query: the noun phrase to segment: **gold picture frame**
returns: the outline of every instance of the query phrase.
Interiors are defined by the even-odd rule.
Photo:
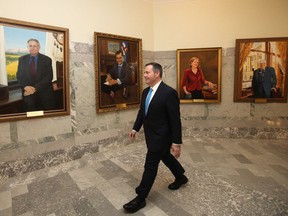
[[[2,66],[0,70],[0,121],[23,120],[38,117],[49,117],[65,115],[70,115],[69,80],[69,30],[66,28],[52,26],[41,24],[10,19],[0,17],[0,46],[1,64]],[[45,80],[51,90],[49,94],[41,92],[41,97],[49,96],[49,100],[53,97],[53,106],[47,109],[40,106],[37,99],[36,103],[36,110],[28,111],[24,107],[24,99],[25,95],[23,90],[17,79],[17,74],[19,69],[18,65],[20,57],[29,56],[27,45],[28,40],[32,38],[38,40],[40,43],[40,53],[46,55],[51,59],[49,66],[50,70],[52,66],[53,80],[49,79]],[[37,77],[39,74],[39,85],[43,87],[42,71],[39,72],[42,60],[38,60],[38,66]],[[40,91],[39,89],[36,91],[38,99],[40,96]]]
[[[142,88],[142,39],[116,35],[106,33],[94,32],[94,49],[95,65],[96,107],[96,112],[100,113],[139,107],[140,101],[140,95]],[[119,82],[112,85],[107,81],[107,76],[115,72],[110,72],[117,67],[116,58],[117,52],[121,54],[124,62],[122,68],[125,66],[125,71],[120,73],[126,73],[125,82],[119,77],[113,77],[115,82]]]
[[[288,70],[288,37],[281,37],[277,38],[260,38],[236,39],[235,60],[235,72],[234,95],[234,102],[249,102],[262,103],[277,102],[282,103],[287,102],[287,76],[286,74]],[[264,66],[263,70],[260,69]]]
[[[177,50],[177,89],[180,100],[180,103],[221,103],[221,79],[222,57],[222,47],[213,47],[211,48],[202,48],[180,49]],[[193,59],[197,59],[199,61],[199,65],[197,74],[201,77],[203,73],[203,78],[201,82],[197,82],[198,87],[192,87],[191,84],[194,85],[192,80],[193,78],[189,78],[192,72],[190,68],[191,64],[189,63],[195,60]],[[192,90],[187,94],[185,94],[183,87],[184,87],[188,90],[189,87]],[[194,94],[195,90],[200,94]],[[187,86],[190,85],[191,87]]]

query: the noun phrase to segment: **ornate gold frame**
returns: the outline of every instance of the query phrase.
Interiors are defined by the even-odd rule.
[[[32,31],[46,34],[46,39],[45,44],[41,44],[41,47],[45,47],[47,37],[53,35],[59,43],[57,36],[61,36],[61,47],[63,50],[63,62],[55,61],[56,74],[53,84],[54,92],[56,96],[56,104],[55,109],[45,111],[41,110],[33,112],[25,112],[23,109],[21,104],[23,100],[21,91],[18,93],[19,86],[16,79],[8,82],[8,86],[2,84],[0,94],[0,122],[5,121],[29,119],[37,117],[49,117],[65,115],[70,115],[69,77],[69,29],[41,24],[10,19],[0,17],[0,26],[3,30],[3,37],[0,37],[1,39],[0,43],[6,45],[4,37],[5,28],[20,31],[27,33],[27,39],[23,45],[26,47],[26,43],[29,38],[34,38]],[[12,43],[16,43],[21,36],[14,33],[13,37],[9,37],[9,39]],[[7,55],[5,54],[6,58],[1,58],[1,64],[6,65],[6,61]],[[15,57],[20,56],[23,54],[18,52]],[[17,60],[14,59],[15,63],[19,64]]]
[[[222,47],[214,47],[212,48],[203,48],[181,49],[177,49],[177,75],[178,73],[177,89],[180,100],[180,103],[221,103],[221,80],[222,58]],[[181,84],[184,72],[185,69],[189,68],[189,60],[193,57],[198,57],[200,62],[200,66],[202,69],[205,79],[210,81],[216,85],[212,88],[205,86],[202,87],[202,92],[204,96],[204,99],[186,99],[184,93],[183,89]]]
[[[288,70],[288,37],[281,37],[277,38],[264,38],[236,39],[235,62],[235,72],[234,95],[234,102],[253,102],[257,103],[278,102],[287,102],[287,80],[288,76],[286,74]],[[265,60],[267,66],[272,66],[275,70],[277,82],[276,87],[277,91],[272,93],[270,98],[255,98],[253,90],[253,83],[254,71],[259,68],[259,64],[260,60]]]
[[[140,98],[142,87],[142,39],[97,32],[94,32],[94,46],[95,68],[95,75],[96,97],[96,111],[99,113],[132,108],[139,107],[140,102]],[[128,48],[128,53],[129,58],[126,60],[131,68],[132,72],[131,79],[131,83],[128,87],[129,89],[129,93],[127,98],[123,98],[120,90],[115,93],[115,97],[112,98],[102,90],[102,86],[104,85],[107,74],[112,67],[115,62],[115,52],[118,50],[113,50],[115,46],[121,48],[121,44],[125,42]],[[119,44],[119,46],[115,45]]]

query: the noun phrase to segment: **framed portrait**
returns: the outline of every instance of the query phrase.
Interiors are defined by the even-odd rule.
[[[177,72],[178,76],[177,85],[177,89],[180,100],[180,103],[221,103],[221,77],[222,55],[222,47],[216,47],[214,48],[204,48],[182,49],[177,49]]]
[[[96,112],[105,112],[131,108],[139,107],[140,101],[140,94],[142,87],[142,41],[141,39],[104,33],[94,32],[94,39],[95,72],[96,90]]]
[[[235,72],[234,95],[234,102],[253,102],[257,103],[276,102],[287,102],[287,77],[286,73],[288,68],[288,37],[284,37],[280,38],[267,38],[245,39],[236,39],[235,60]]]
[[[0,105],[0,121],[7,121],[24,119],[28,119],[36,117],[48,117],[66,115],[70,114],[70,109],[68,67],[68,54],[69,50],[68,43],[68,37],[69,31],[65,28],[57,27],[10,19],[0,17]]]

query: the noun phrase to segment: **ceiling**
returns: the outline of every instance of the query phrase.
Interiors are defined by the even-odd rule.
[[[144,0],[147,1],[155,3],[161,3],[176,2],[191,1],[195,1],[193,0]]]

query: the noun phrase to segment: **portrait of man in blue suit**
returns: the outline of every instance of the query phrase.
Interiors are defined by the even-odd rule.
[[[252,81],[252,86],[253,94],[255,98],[271,98],[272,96],[271,92],[276,92],[276,86],[277,82],[275,70],[273,67],[266,66],[266,60],[261,60],[259,61],[260,67],[254,71]]]

